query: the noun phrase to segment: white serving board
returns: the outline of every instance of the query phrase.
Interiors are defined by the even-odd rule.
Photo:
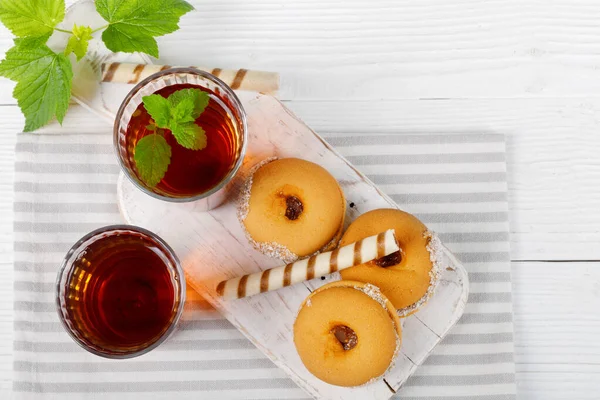
[[[121,174],[118,185],[119,206],[126,222],[144,227],[158,234],[172,246],[182,262],[188,283],[203,296],[277,365],[281,368],[300,386],[315,398],[332,400],[365,399],[383,400],[390,398],[424,360],[462,315],[468,296],[468,278],[464,268],[446,249],[439,284],[435,293],[426,305],[415,314],[403,320],[403,334],[401,351],[393,367],[385,374],[384,379],[357,388],[347,388],[330,385],[314,377],[303,365],[293,345],[293,324],[300,304],[314,288],[340,278],[338,273],[324,278],[319,277],[305,283],[239,300],[223,301],[215,292],[216,284],[222,280],[282,265],[281,261],[269,258],[254,250],[247,240],[236,216],[237,199],[240,187],[252,166],[267,157],[299,157],[320,164],[333,174],[342,186],[348,203],[354,203],[353,207],[347,207],[347,225],[366,210],[398,206],[276,99],[269,96],[259,95],[244,101],[249,123],[249,140],[247,154],[239,174],[227,188],[227,198],[224,204],[206,213],[196,209],[194,203],[180,204],[163,202],[146,195],[136,188]]]

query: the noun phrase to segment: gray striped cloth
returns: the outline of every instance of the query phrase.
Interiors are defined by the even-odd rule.
[[[84,234],[100,226],[122,222],[116,203],[116,182],[119,170],[113,152],[111,134],[103,133],[80,135],[20,135],[17,144],[15,190],[15,257],[14,390],[16,398],[58,398],[62,399],[101,398],[137,399],[143,398],[246,399],[304,399],[309,397],[212,308],[191,291],[180,330],[167,342],[148,354],[132,360],[111,361],[88,354],[71,341],[59,323],[54,304],[54,281],[63,257],[72,244]],[[447,245],[468,268],[471,285],[469,303],[460,322],[407,382],[395,398],[410,399],[460,399],[507,400],[515,398],[515,389],[505,154],[503,135],[475,134],[451,135],[356,135],[326,135],[327,140],[394,199],[402,208],[416,215],[439,234]]]

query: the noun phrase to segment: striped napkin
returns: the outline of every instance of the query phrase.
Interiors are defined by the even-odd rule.
[[[136,359],[113,361],[94,356],[79,348],[66,334],[58,321],[54,303],[54,281],[63,257],[72,244],[83,235],[100,226],[122,222],[116,203],[116,181],[119,172],[113,151],[110,132],[80,135],[20,135],[17,144],[15,190],[15,295],[14,390],[16,398],[92,399],[96,398],[143,399],[307,399],[307,395],[204,301],[190,291],[180,330],[168,341],[155,350]],[[415,214],[436,232],[469,270],[471,295],[463,318],[395,397],[405,399],[463,399],[506,400],[515,398],[512,313],[508,231],[507,196],[504,136],[484,134],[442,135],[362,135],[326,136],[327,140],[394,199],[404,209]]]

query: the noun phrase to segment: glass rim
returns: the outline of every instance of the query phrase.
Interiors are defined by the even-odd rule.
[[[159,71],[149,76],[138,83],[130,90],[118,109],[113,127],[113,147],[117,157],[118,162],[124,175],[139,189],[146,194],[159,200],[177,203],[183,203],[195,201],[207,198],[220,190],[232,180],[242,166],[245,156],[247,147],[248,137],[247,116],[242,104],[235,92],[223,81],[213,74],[191,67],[174,67]],[[125,164],[119,152],[119,133],[120,121],[124,112],[126,107],[134,96],[140,89],[154,80],[163,76],[176,73],[184,73],[195,74],[212,81],[219,85],[231,98],[240,115],[242,135],[242,145],[239,154],[239,156],[231,170],[219,183],[209,190],[198,195],[182,197],[175,197],[165,196],[155,192],[140,183],[139,180],[132,176],[132,172]]]
[[[95,355],[110,359],[124,359],[133,358],[145,354],[154,349],[164,342],[175,330],[182,316],[186,299],[186,281],[184,272],[179,259],[173,249],[161,238],[156,234],[146,229],[133,225],[119,224],[105,226],[94,230],[83,236],[73,244],[64,257],[58,272],[55,285],[55,305],[61,324],[67,333],[75,343],[85,350]],[[76,336],[67,322],[62,307],[66,303],[61,295],[61,281],[65,273],[71,257],[79,250],[84,243],[98,235],[103,233],[126,230],[141,233],[155,240],[173,258],[174,266],[179,278],[178,280],[181,293],[179,293],[179,303],[174,317],[171,321],[169,327],[156,340],[146,347],[133,351],[114,354],[100,351],[87,345]]]

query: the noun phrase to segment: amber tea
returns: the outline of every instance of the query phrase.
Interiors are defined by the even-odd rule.
[[[157,189],[177,197],[188,196],[193,196],[207,191],[219,184],[232,169],[238,156],[237,147],[237,127],[231,110],[224,100],[220,98],[218,94],[200,86],[188,84],[178,84],[161,89],[155,93],[166,98],[177,90],[192,88],[199,89],[209,94],[210,100],[204,112],[194,122],[203,129],[207,138],[207,147],[201,150],[193,150],[185,148],[176,141],[174,135],[167,130],[161,130],[160,134],[164,136],[172,151],[171,160],[165,176],[157,185]],[[128,153],[133,153],[139,140],[156,132],[152,119],[142,102],[133,114],[128,126],[126,136],[126,145]]]
[[[168,248],[149,233],[128,228],[105,231],[87,240],[72,256],[59,281],[59,291],[63,290],[59,300],[60,310],[68,328],[77,340],[86,347],[91,345],[98,353],[127,354],[147,348],[163,337],[177,319],[182,301],[182,288],[185,284],[176,260]]]

